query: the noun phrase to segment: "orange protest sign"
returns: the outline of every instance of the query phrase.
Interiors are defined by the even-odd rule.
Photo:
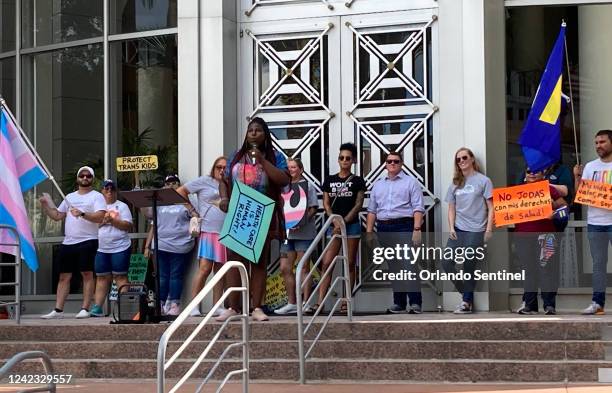
[[[519,223],[533,221],[547,218],[552,215],[552,202],[550,194],[548,181],[539,181],[541,182],[529,183],[518,186],[499,188],[493,189],[493,199],[495,222],[497,227]]]
[[[612,210],[612,184],[603,183],[590,180],[582,180],[575,197],[575,202],[585,205]]]

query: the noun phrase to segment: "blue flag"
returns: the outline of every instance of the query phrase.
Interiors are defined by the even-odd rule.
[[[549,58],[526,122],[522,130],[519,141],[526,162],[530,170],[538,172],[558,162],[560,158],[560,120],[562,93],[562,83],[565,30],[565,24],[562,24],[561,29]]]

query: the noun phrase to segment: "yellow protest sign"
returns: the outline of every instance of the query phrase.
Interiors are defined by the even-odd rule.
[[[518,186],[499,188],[493,189],[493,199],[495,222],[496,227],[549,218],[552,214],[552,202],[550,194],[548,181],[541,181],[539,182],[529,183]]]
[[[282,306],[287,303],[287,296],[282,276],[279,272],[267,277],[265,300],[264,302],[270,309],[275,309]]]
[[[154,170],[158,168],[158,159],[156,155],[149,155],[147,156],[141,156],[119,157],[116,158],[116,167],[118,172],[139,171]]]
[[[590,180],[582,180],[575,197],[574,202],[582,204],[605,209],[612,210],[612,184],[603,183]]]

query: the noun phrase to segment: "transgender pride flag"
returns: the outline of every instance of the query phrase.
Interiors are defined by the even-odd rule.
[[[38,263],[31,230],[26,211],[22,194],[50,176],[42,167],[22,137],[8,110],[4,105],[0,105],[0,223],[12,226],[17,229],[21,243],[21,256],[32,271],[37,271]],[[0,244],[10,244],[15,242],[12,231],[0,230]],[[0,252],[15,254],[15,247],[9,246],[0,246]]]

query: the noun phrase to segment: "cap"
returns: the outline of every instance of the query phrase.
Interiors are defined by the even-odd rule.
[[[111,179],[105,179],[102,185],[103,188],[110,188],[114,190],[116,189],[116,185],[114,181]]]
[[[76,175],[77,175],[77,178],[83,170],[85,170],[89,171],[93,178],[95,175],[94,171],[91,167],[87,166],[83,166],[79,168]]]
[[[170,174],[166,176],[164,180],[165,183],[173,182],[177,182],[180,183],[180,180],[177,174]]]

